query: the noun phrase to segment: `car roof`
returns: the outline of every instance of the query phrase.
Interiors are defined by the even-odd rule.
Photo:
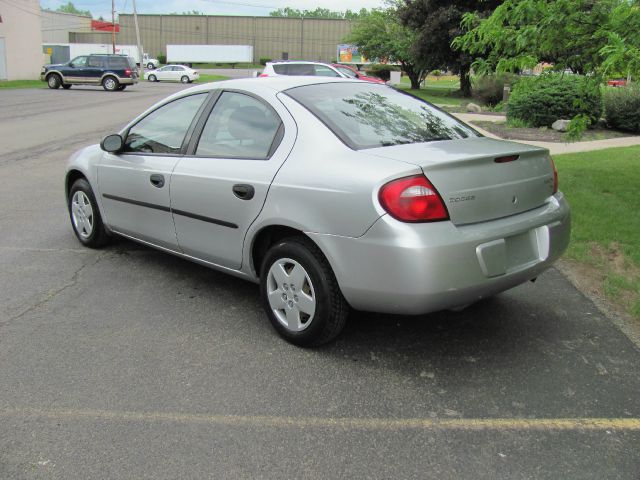
[[[364,83],[355,79],[349,79],[337,77],[296,76],[278,76],[276,77],[248,78],[219,81],[209,83],[193,87],[187,90],[190,92],[205,91],[223,88],[232,89],[236,88],[251,91],[257,90],[263,88],[267,88],[277,92],[283,91],[291,88],[309,85],[329,83],[355,83],[359,85]]]
[[[267,62],[267,64],[308,64],[327,65],[331,65],[331,63],[316,61],[293,60],[292,60],[273,60],[275,61]]]

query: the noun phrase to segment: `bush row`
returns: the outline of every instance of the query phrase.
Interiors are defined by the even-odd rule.
[[[623,88],[613,88],[607,89],[604,96],[605,114],[607,124],[612,128],[636,133],[640,133],[640,88],[636,85]]]
[[[518,118],[533,127],[550,127],[555,120],[562,119],[571,119],[579,115],[583,115],[593,124],[601,117],[603,109],[603,102],[601,88],[595,79],[578,75],[545,74],[535,77],[528,77],[520,78],[512,90],[507,107],[507,119],[513,119]]]

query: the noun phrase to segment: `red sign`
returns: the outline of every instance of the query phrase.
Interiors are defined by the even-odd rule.
[[[91,29],[96,31],[100,31],[111,32],[114,30],[113,24],[110,22],[95,20],[91,20]],[[119,32],[120,28],[119,24],[115,24],[115,32]]]

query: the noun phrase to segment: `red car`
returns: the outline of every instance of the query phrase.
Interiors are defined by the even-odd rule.
[[[375,77],[366,76],[361,73],[354,68],[353,67],[341,64],[332,64],[332,66],[345,76],[352,78],[356,78],[360,80],[369,82],[374,83],[380,83],[384,85],[385,81],[379,78]]]
[[[625,79],[611,79],[613,80],[609,80],[607,83],[608,86],[618,87],[622,87],[626,86],[627,82]]]

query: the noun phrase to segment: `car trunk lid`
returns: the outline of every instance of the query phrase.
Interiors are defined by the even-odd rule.
[[[482,137],[459,140],[437,141],[429,143],[406,144],[363,150],[363,153],[399,160],[421,167],[426,176],[443,198],[452,222],[459,225],[491,220],[523,212],[540,206],[553,194],[554,176],[548,150],[528,145],[502,141]]]

